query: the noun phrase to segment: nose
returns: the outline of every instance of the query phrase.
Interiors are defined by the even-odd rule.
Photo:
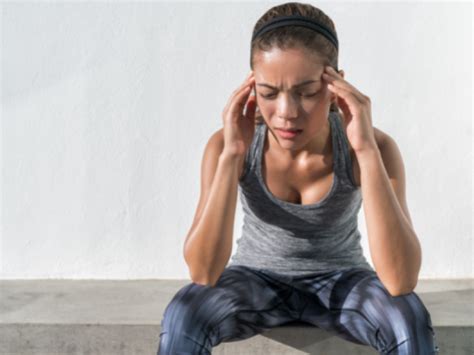
[[[277,107],[277,113],[278,117],[285,119],[292,119],[297,118],[298,114],[298,102],[293,98],[291,94],[281,94],[278,100]]]

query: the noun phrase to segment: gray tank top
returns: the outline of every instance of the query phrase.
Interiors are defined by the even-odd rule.
[[[243,174],[239,180],[238,190],[244,213],[242,235],[237,241],[237,248],[228,265],[243,265],[255,268],[264,269],[287,275],[303,275],[313,273],[320,273],[354,267],[360,267],[374,270],[364,257],[360,242],[361,236],[359,231],[357,218],[362,202],[360,187],[355,186],[349,149],[349,143],[343,129],[340,115],[336,112],[329,112],[329,120],[332,140],[334,177],[330,190],[325,197],[315,204],[301,205],[278,199],[269,191],[264,182],[261,171],[264,143],[268,129],[264,122],[257,124],[251,145],[246,155]]]

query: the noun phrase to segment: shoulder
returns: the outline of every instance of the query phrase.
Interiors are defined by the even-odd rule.
[[[214,156],[215,155],[219,156],[222,152],[224,148],[225,143],[224,136],[223,128],[220,128],[212,133],[208,139],[205,149],[207,151],[212,151]]]
[[[223,147],[224,141],[223,128],[221,128],[212,133],[209,139],[209,143],[210,142],[213,144],[222,145]]]
[[[384,164],[387,167],[401,162],[402,160],[401,154],[397,143],[394,138],[387,133],[379,129],[374,127],[374,134],[376,139],[377,145],[381,154]]]
[[[383,162],[388,174],[393,173],[399,174],[399,173],[403,168],[403,160],[398,145],[393,137],[379,129],[374,127],[374,133],[379,151]]]
[[[393,140],[393,138],[387,133],[378,128],[374,127],[373,126],[374,131],[374,135],[379,149],[383,148],[390,140]]]
[[[393,174],[393,176],[399,178],[404,172],[404,164],[401,152],[395,139],[388,134],[377,129],[376,138],[381,157],[388,174],[391,178]]]

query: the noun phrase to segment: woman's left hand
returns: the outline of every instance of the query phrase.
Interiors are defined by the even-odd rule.
[[[341,108],[345,133],[350,143],[356,154],[359,154],[365,151],[377,149],[377,145],[372,124],[371,113],[371,102],[369,97],[363,94],[357,89],[343,78],[338,72],[331,67],[326,67],[322,77],[328,84],[328,89],[337,95],[337,105]]]

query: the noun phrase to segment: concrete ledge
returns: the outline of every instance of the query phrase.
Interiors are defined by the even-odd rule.
[[[156,354],[163,311],[176,292],[190,280],[108,281],[36,280],[32,281],[5,280],[0,282],[0,354]],[[431,316],[441,354],[473,354],[474,324],[474,280],[420,280],[415,291],[424,302]],[[304,323],[289,323],[242,341],[223,343],[213,349],[213,354],[237,355],[266,354],[378,354],[369,347],[348,342],[331,333]]]

